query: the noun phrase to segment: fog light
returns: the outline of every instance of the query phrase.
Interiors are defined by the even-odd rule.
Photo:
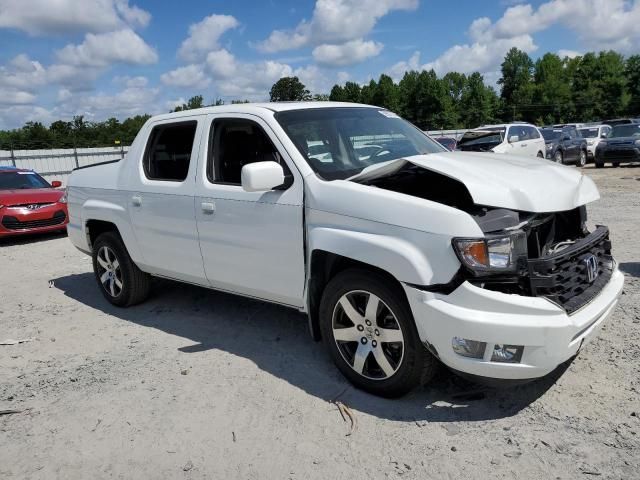
[[[492,356],[491,361],[495,362],[508,363],[520,363],[523,354],[524,346],[497,344],[494,347]]]
[[[486,342],[482,342],[456,337],[452,337],[452,348],[454,352],[460,355],[465,357],[481,359],[483,358],[486,346]]]

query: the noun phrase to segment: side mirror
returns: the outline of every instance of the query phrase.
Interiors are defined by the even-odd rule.
[[[562,141],[567,141],[571,139],[572,138],[568,135],[563,135],[561,138]]]
[[[607,138],[608,135],[606,133],[602,133],[600,136],[601,139],[603,139]]]
[[[509,137],[508,140],[509,143],[515,143],[519,141],[519,136],[517,135],[513,135]]]
[[[285,182],[285,178],[284,171],[281,165],[274,161],[259,162],[251,163],[243,166],[241,172],[241,185],[244,191],[251,192],[269,191],[281,185]]]
[[[60,181],[52,181],[51,184],[52,187],[55,188],[60,188],[62,186],[62,182]]]

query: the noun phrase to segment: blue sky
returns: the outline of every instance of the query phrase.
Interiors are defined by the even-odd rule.
[[[271,85],[281,76],[298,75],[313,93],[328,93],[333,83],[349,80],[363,83],[386,72],[398,80],[407,69],[434,68],[440,76],[448,71],[481,72],[490,83],[497,81],[500,63],[506,51],[515,45],[535,57],[549,51],[571,56],[593,49],[613,48],[628,55],[640,50],[640,0],[555,0],[537,1],[499,0],[306,0],[258,0],[164,2],[139,0],[0,0],[0,128],[14,128],[30,120],[49,121],[80,115],[98,121],[113,116],[121,118],[140,113],[162,113],[195,94],[203,94],[207,102],[216,98],[264,100]]]

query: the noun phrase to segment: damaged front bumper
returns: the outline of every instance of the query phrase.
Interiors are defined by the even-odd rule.
[[[583,344],[593,338],[603,323],[615,308],[623,287],[624,277],[615,266],[610,280],[591,301],[570,315],[560,306],[543,297],[530,297],[487,290],[465,281],[449,295],[424,291],[408,285],[404,287],[421,340],[430,347],[443,363],[452,369],[472,375],[496,379],[515,380],[534,379],[548,374],[559,365],[574,356]],[[468,339],[486,344],[480,358],[469,358],[456,353],[452,346],[453,338]],[[493,361],[496,346],[523,346],[516,362]]]

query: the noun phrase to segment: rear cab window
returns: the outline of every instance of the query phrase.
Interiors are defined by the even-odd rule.
[[[143,159],[143,166],[145,175],[149,180],[183,182],[187,177],[191,160],[197,125],[197,120],[163,124],[154,126],[149,136]]]

